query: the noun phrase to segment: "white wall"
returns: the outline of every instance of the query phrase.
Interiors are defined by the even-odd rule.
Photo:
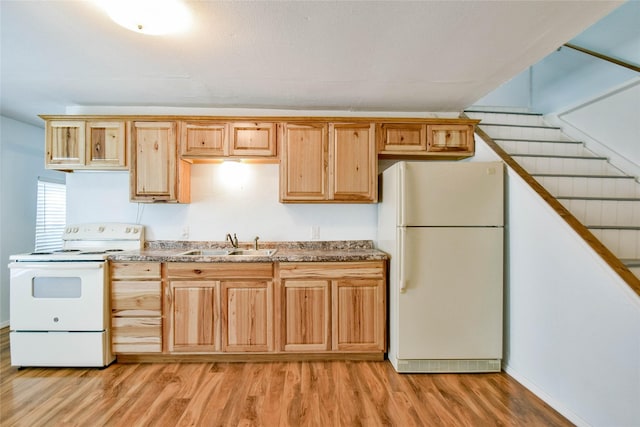
[[[7,266],[11,254],[29,252],[33,250],[35,242],[35,229],[37,182],[38,176],[54,177],[58,179],[64,179],[63,174],[53,171],[45,171],[44,166],[44,129],[4,117],[0,117],[0,284],[0,327],[8,325],[9,316],[9,272]]]
[[[251,164],[231,162],[220,164],[197,164],[192,166],[191,177],[191,190],[192,202],[188,204],[150,204],[129,202],[129,184],[128,173],[98,172],[68,174],[67,180],[68,200],[68,223],[112,221],[135,222],[138,215],[140,223],[146,226],[147,240],[203,240],[224,241],[226,233],[237,233],[239,241],[250,242],[258,235],[262,241],[291,240],[311,240],[311,227],[318,226],[320,240],[375,239],[377,220],[376,204],[282,204],[278,202],[278,164]]]
[[[505,328],[505,353],[506,371],[578,425],[605,426],[638,426],[640,421],[640,298],[593,251],[518,175],[510,171],[508,175],[508,229],[507,270]]]
[[[545,117],[548,122],[561,126],[566,134],[577,140],[583,141],[587,147],[595,152],[608,157],[612,163],[631,175],[640,176],[640,78],[635,78],[621,86],[608,91],[601,95],[563,111],[556,112]]]

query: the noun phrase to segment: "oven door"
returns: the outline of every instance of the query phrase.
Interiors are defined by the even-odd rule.
[[[108,321],[107,313],[108,295],[106,261],[97,262],[15,262],[10,264],[10,328],[14,331],[102,331],[107,329]]]

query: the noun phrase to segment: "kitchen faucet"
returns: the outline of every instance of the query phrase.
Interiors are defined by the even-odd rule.
[[[230,241],[230,242],[234,248],[238,248],[238,241],[237,237],[235,233],[233,234],[233,238],[229,232],[226,236],[226,240]]]
[[[259,236],[256,236],[254,239],[254,248],[257,252],[258,248],[258,244]]]

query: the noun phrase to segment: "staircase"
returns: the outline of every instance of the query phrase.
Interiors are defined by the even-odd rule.
[[[609,163],[607,158],[599,156],[588,150],[581,142],[572,140],[564,134],[560,128],[549,126],[544,122],[542,115],[533,113],[516,113],[467,110],[465,116],[481,120],[479,128],[483,131],[550,193],[606,247],[627,266],[634,275],[640,278],[640,185],[633,176],[627,175]]]

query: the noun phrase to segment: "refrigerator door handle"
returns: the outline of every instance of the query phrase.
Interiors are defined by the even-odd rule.
[[[406,290],[405,271],[405,264],[406,266],[405,257],[406,235],[406,228],[402,227],[400,228],[399,243],[399,288],[399,292],[403,294]]]
[[[406,162],[399,162],[398,175],[397,183],[398,187],[396,190],[396,194],[398,195],[398,203],[397,212],[399,225],[405,226],[405,205],[404,207],[405,199],[405,193],[404,195],[405,188]]]

